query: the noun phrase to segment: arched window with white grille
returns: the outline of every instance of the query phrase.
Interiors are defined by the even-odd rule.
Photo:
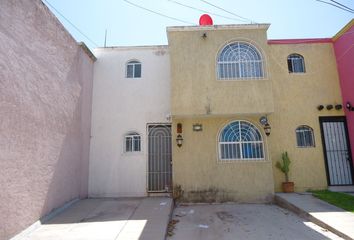
[[[219,160],[264,160],[264,144],[261,133],[256,126],[247,121],[233,121],[224,127],[220,133],[218,141],[219,147]]]
[[[259,79],[264,77],[264,62],[261,53],[252,45],[248,43],[244,42],[234,42],[226,45],[219,53],[217,61],[217,72],[219,80],[250,79]]]

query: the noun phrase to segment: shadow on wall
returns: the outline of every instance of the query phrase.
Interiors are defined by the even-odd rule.
[[[47,214],[55,208],[60,207],[65,203],[77,198],[83,198],[87,197],[88,166],[88,161],[87,154],[83,152],[85,142],[85,137],[89,139],[89,133],[85,133],[83,130],[84,121],[90,121],[89,116],[82,116],[83,110],[83,106],[86,102],[90,102],[87,98],[87,86],[84,85],[82,74],[82,52],[80,48],[71,65],[72,66],[67,76],[67,82],[78,82],[80,85],[80,92],[72,113],[72,117],[66,121],[64,129],[66,130],[64,139],[61,142],[59,155],[53,170],[52,176],[46,193],[46,197],[42,207],[41,216],[43,216]]]

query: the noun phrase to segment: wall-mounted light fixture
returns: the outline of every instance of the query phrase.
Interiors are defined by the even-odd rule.
[[[354,111],[354,108],[349,101],[346,103],[346,108],[350,111]]]
[[[335,107],[336,110],[341,110],[342,109],[342,105],[340,104],[336,104]]]
[[[182,123],[177,123],[177,127],[176,131],[177,129],[177,134],[178,134],[176,138],[177,146],[180,147],[181,147],[183,142],[183,138],[181,134],[182,134]]]
[[[263,117],[260,117],[259,121],[261,125],[262,123],[263,127],[267,122],[268,124],[268,120],[266,116],[261,116]]]
[[[207,33],[205,32],[202,34],[202,38],[205,39],[207,38]]]
[[[180,147],[181,147],[183,142],[183,138],[181,134],[178,134],[176,138],[177,146]]]
[[[332,104],[328,104],[327,106],[326,104],[326,109],[329,110],[333,109],[333,105]]]
[[[262,116],[259,120],[259,122],[263,125],[264,131],[267,136],[269,136],[271,132],[271,127],[266,116]]]
[[[271,132],[271,125],[270,127],[269,123],[266,123],[264,126],[264,130],[266,135],[269,136]]]
[[[322,105],[318,105],[317,108],[319,111],[323,110],[324,108],[324,106]]]
[[[202,131],[203,129],[202,128],[202,124],[193,124],[193,131]]]

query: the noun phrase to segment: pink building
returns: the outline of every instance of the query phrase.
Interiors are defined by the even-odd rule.
[[[333,37],[333,41],[337,64],[338,71],[339,75],[343,101],[344,110],[346,115],[349,137],[351,145],[351,155],[354,163],[354,18],[348,24]]]

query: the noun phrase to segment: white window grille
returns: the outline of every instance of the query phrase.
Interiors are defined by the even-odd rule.
[[[141,150],[141,136],[137,133],[133,132],[135,133],[130,133],[126,135],[125,136],[125,152],[140,152]]]
[[[300,147],[315,147],[315,144],[313,130],[311,127],[307,126],[299,126],[296,130],[296,134],[297,146]]]
[[[142,71],[141,63],[139,61],[133,60],[135,61],[129,61],[126,66],[126,77],[129,78],[141,78],[141,69]]]
[[[257,128],[252,124],[246,121],[235,121],[225,126],[222,130],[219,137],[219,160],[264,160],[264,145],[261,134]]]
[[[218,79],[222,80],[245,79],[259,79],[264,77],[264,62],[261,55],[257,49],[253,46],[247,43],[243,42],[235,42],[227,45],[222,49],[218,56],[217,68],[218,74]]]
[[[288,56],[287,60],[289,73],[305,73],[305,68],[304,59],[301,55],[297,54],[292,54]]]

